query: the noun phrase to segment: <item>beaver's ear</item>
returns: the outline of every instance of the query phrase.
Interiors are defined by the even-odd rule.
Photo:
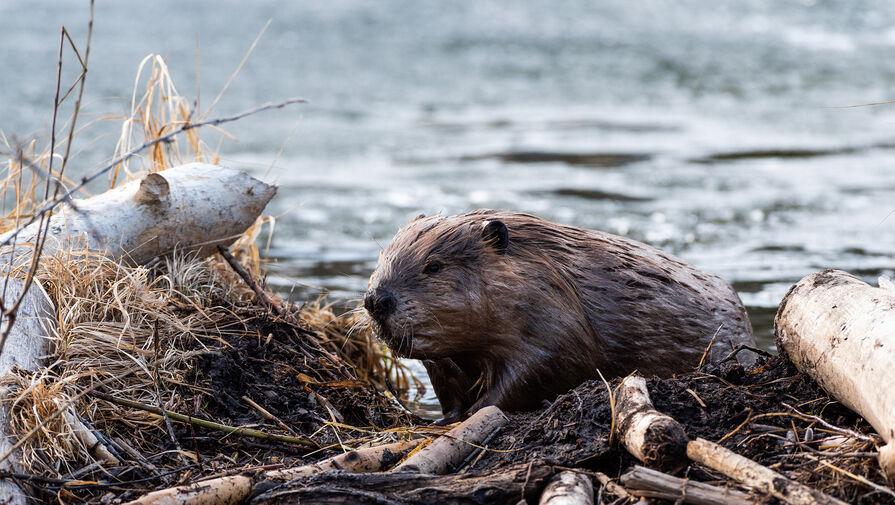
[[[498,220],[491,220],[482,222],[482,237],[488,244],[495,248],[499,254],[505,254],[509,243],[508,229],[502,221]]]

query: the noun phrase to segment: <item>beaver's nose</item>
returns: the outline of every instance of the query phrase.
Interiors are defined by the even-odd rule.
[[[384,289],[371,289],[366,292],[364,299],[364,306],[367,311],[376,321],[381,323],[385,321],[388,317],[395,309],[397,305],[397,301],[393,294],[389,291]]]

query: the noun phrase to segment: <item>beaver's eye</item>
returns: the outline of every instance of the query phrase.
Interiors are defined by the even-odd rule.
[[[425,274],[435,274],[439,272],[442,268],[441,264],[437,262],[431,262],[433,263],[429,263],[424,269]]]

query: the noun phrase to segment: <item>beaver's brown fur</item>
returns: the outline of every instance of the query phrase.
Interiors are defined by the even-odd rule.
[[[656,248],[615,235],[552,223],[530,215],[505,211],[479,210],[455,216],[419,217],[400,230],[381,255],[364,301],[376,334],[400,355],[424,361],[446,417],[459,417],[491,403],[507,410],[529,410],[601,372],[607,378],[625,375],[636,369],[643,374],[663,376],[694,370],[714,335],[715,340],[709,359],[719,359],[739,344],[754,345],[751,326],[739,297],[728,283]]]

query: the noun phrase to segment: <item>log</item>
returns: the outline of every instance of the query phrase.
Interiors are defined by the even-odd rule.
[[[237,170],[201,163],[191,163],[148,175],[139,181],[133,181],[94,197],[73,201],[72,205],[64,206],[51,217],[44,254],[72,247],[110,254],[114,258],[139,264],[177,250],[196,251],[200,257],[215,253],[217,245],[229,245],[253,224],[277,189]],[[33,243],[37,237],[40,222],[36,222],[22,230],[16,238],[18,244]],[[0,235],[0,242],[6,241],[14,232]]]
[[[563,471],[553,477],[544,490],[539,501],[539,505],[594,505],[594,500],[593,483],[587,475],[581,473],[570,471]]]
[[[55,316],[55,310],[46,293],[36,281],[30,287],[19,307],[15,323],[7,339],[5,349],[0,355],[0,377],[4,376],[15,366],[28,370],[35,370],[39,365],[40,359],[45,353],[44,336],[48,334],[48,328],[56,326],[52,322]],[[0,469],[9,471],[18,472],[22,470],[18,451],[11,452],[15,441],[5,433],[5,427],[9,426],[9,410],[4,404],[0,409],[0,446],[0,456],[9,454],[8,458],[0,464]],[[10,497],[9,505],[25,505],[27,498],[15,483],[7,480],[0,480],[0,497]],[[6,287],[3,297],[5,303],[13,301],[21,294],[24,284],[23,280],[7,277],[4,282]],[[0,397],[6,397],[9,393],[8,388],[2,387],[0,391]],[[6,330],[5,325],[9,324],[9,318],[4,317],[0,333]]]
[[[252,493],[259,481],[270,480],[286,480],[331,470],[342,470],[355,473],[380,471],[390,467],[399,461],[401,457],[419,444],[421,440],[417,439],[355,450],[340,454],[316,463],[288,469],[269,471],[259,476],[238,475],[226,476],[181,486],[154,491],[124,505],[211,505],[225,503],[238,503],[245,499]]]
[[[437,475],[403,472],[353,474],[342,471],[330,471],[314,475],[301,477],[261,494],[251,501],[251,505],[292,505],[301,503],[374,505],[420,503],[444,505],[494,504],[515,503],[522,499],[535,504],[541,491],[554,472],[551,466],[539,463],[517,465],[477,475],[468,473],[447,475]]]
[[[801,371],[808,374],[829,394],[867,420],[887,444],[879,449],[879,462],[889,479],[895,481],[895,388],[891,387],[895,382],[895,305],[895,290],[873,287],[843,271],[828,270],[805,277],[792,288],[782,300],[775,319],[776,344]]]
[[[649,467],[673,473],[686,466],[686,446],[688,438],[682,426],[671,417],[655,410],[649,396],[645,379],[638,376],[631,376],[624,379],[616,396],[617,421],[616,426],[617,433],[629,453]]]
[[[637,496],[662,499],[676,502],[679,500],[697,505],[750,505],[760,502],[748,494],[740,491],[718,487],[703,483],[679,478],[654,470],[639,466],[635,466],[621,477],[621,482],[630,493]]]
[[[507,422],[507,418],[497,406],[489,406],[481,409],[468,419],[428,445],[395,468],[394,472],[411,472],[431,474],[443,474],[452,471],[463,462],[467,455],[471,452],[496,430],[501,427]]]
[[[200,163],[192,163],[149,175],[102,194],[61,207],[50,219],[43,254],[66,250],[90,251],[107,254],[116,259],[133,263],[142,263],[178,249],[205,255],[215,252],[217,244],[230,244],[255,222],[276,189],[239,171]],[[40,357],[46,354],[43,337],[55,331],[55,310],[43,289],[34,281],[18,310],[15,322],[0,351],[0,378],[16,366],[32,372],[40,366]],[[16,248],[6,247],[0,254],[0,263],[7,274],[30,262],[32,250],[23,252],[24,246],[32,247],[39,234],[39,221],[20,230],[14,241]],[[8,432],[0,432],[0,457],[9,456],[0,463],[0,468],[20,471],[15,454],[8,454],[13,445]],[[2,295],[4,306],[9,308],[23,289],[23,282],[8,274],[3,282],[6,288]],[[0,495],[14,496],[23,494],[12,483],[0,481]],[[4,406],[0,410],[0,431],[8,425],[8,410]],[[0,242],[13,239],[14,231],[0,235]],[[3,317],[3,324],[9,324],[9,318]]]
[[[770,494],[779,499],[792,505],[847,505],[846,503],[819,491],[794,481],[770,469],[707,440],[698,438],[689,442],[687,446],[687,455],[693,460],[722,473],[743,484],[764,493]]]

